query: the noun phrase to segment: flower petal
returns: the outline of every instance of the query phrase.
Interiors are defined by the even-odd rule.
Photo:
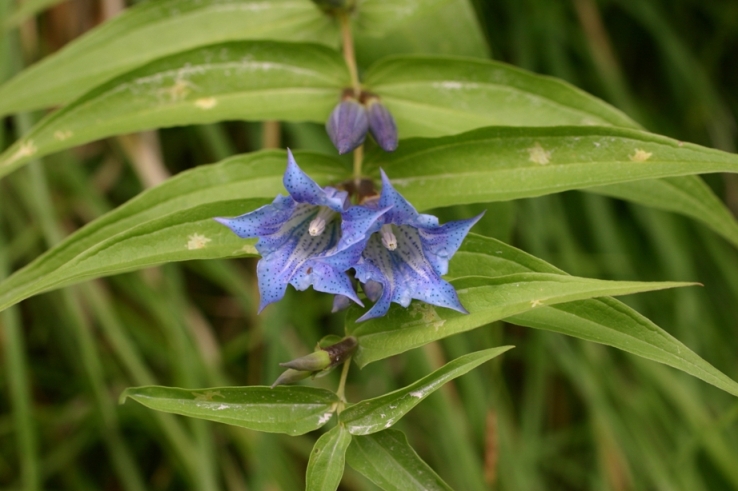
[[[391,208],[376,209],[365,206],[352,206],[342,214],[342,234],[340,244],[345,247],[367,240],[372,233],[377,231],[383,223],[382,218]]]
[[[340,212],[344,210],[347,203],[348,193],[344,191],[339,191],[331,187],[322,188],[299,168],[290,150],[288,148],[288,161],[286,170],[283,179],[283,184],[294,200],[300,203],[307,203],[320,206],[327,206],[335,211]]]
[[[276,197],[272,204],[263,206],[253,211],[234,218],[227,218],[217,217],[213,219],[228,227],[241,238],[250,238],[272,234],[278,231],[286,221],[290,218],[295,202],[289,197],[280,196]]]
[[[384,171],[380,169],[382,181],[382,189],[378,205],[381,208],[392,208],[384,216],[385,222],[388,223],[412,225],[416,227],[431,227],[439,225],[438,218],[434,216],[425,214],[419,214],[415,208],[398,192],[395,189]]]
[[[448,261],[456,252],[470,230],[484,214],[484,211],[478,215],[470,219],[449,222],[439,227],[425,228],[418,228],[418,231],[426,258],[440,276],[448,273]]]
[[[418,230],[414,226],[393,226],[394,235],[397,239],[397,248],[391,251],[383,245],[378,234],[373,234],[367,243],[361,260],[355,267],[357,280],[365,284],[374,281],[382,284],[382,294],[373,307],[357,321],[361,321],[384,315],[389,308],[391,301],[407,307],[413,299],[421,300],[433,305],[450,308],[466,314],[452,285],[440,278],[430,262],[426,259]]]
[[[257,249],[262,253],[262,257],[257,266],[258,280],[261,297],[259,312],[268,304],[282,298],[287,284],[292,283],[297,289],[305,289],[316,280],[312,277],[308,278],[304,272],[308,269],[303,267],[306,262],[334,247],[338,243],[339,227],[335,221],[329,224],[321,235],[311,236],[308,231],[310,221],[317,215],[318,207],[301,203],[295,207],[296,213],[284,225],[277,234],[267,237],[262,237],[257,244]],[[294,277],[302,270],[304,275],[298,277]],[[269,249],[269,253],[262,252]]]

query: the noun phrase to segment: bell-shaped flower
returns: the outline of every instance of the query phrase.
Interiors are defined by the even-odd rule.
[[[273,203],[235,218],[214,218],[218,222],[227,226],[241,238],[259,237],[255,247],[262,256],[257,266],[258,283],[261,297],[259,311],[269,304],[279,300],[284,296],[287,285],[291,284],[298,290],[304,290],[312,285],[315,290],[344,296],[362,305],[346,272],[359,260],[363,244],[354,238],[364,236],[381,216],[383,211],[361,209],[353,211],[349,207],[347,192],[330,187],[322,188],[301,170],[288,149],[288,161],[283,180],[288,196],[277,195]],[[342,233],[346,240],[338,247]]]
[[[411,204],[393,188],[386,174],[382,171],[382,189],[379,201],[366,206],[370,209],[381,210],[382,216],[376,225],[372,228],[361,257],[354,267],[356,276],[369,299],[377,303],[357,321],[361,321],[385,315],[393,301],[407,308],[413,299],[467,313],[461,304],[453,286],[440,277],[448,272],[448,263],[473,225],[481,218],[483,213],[471,219],[454,221],[440,225],[437,217],[425,214],[419,214]]]

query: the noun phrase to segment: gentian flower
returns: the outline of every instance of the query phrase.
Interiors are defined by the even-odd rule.
[[[393,301],[407,308],[413,298],[433,305],[450,308],[463,313],[468,313],[461,304],[453,286],[440,277],[448,272],[448,262],[458,249],[472,226],[482,217],[483,213],[471,219],[454,221],[439,226],[438,217],[418,213],[412,205],[393,188],[386,175],[382,170],[382,190],[378,202],[366,206],[371,209],[381,210],[382,214],[375,226],[367,230],[372,233],[365,238],[365,246],[360,260],[354,265],[355,276],[362,284],[364,291],[369,299],[377,303],[357,321],[362,321],[385,315]]]
[[[258,283],[261,297],[259,313],[269,304],[279,300],[284,296],[287,285],[291,284],[298,290],[304,290],[312,285],[315,290],[340,295],[362,305],[346,272],[358,261],[363,245],[358,238],[365,236],[385,211],[354,207],[349,209],[348,194],[331,187],[322,188],[301,170],[288,149],[288,162],[283,181],[290,196],[277,196],[273,203],[235,218],[214,218],[242,238],[259,237],[256,248],[262,257],[257,266]],[[345,238],[344,242],[338,247],[341,236]]]

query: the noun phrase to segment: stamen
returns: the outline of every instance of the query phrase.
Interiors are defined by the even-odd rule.
[[[386,224],[381,227],[380,231],[381,239],[382,243],[388,250],[393,251],[397,248],[397,240],[392,230],[391,224]]]
[[[317,236],[322,234],[325,229],[327,224],[331,221],[336,213],[329,208],[325,207],[321,207],[320,211],[316,217],[310,222],[308,231],[311,236]]]

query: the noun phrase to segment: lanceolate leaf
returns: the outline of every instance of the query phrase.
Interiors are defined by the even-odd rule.
[[[354,436],[346,454],[346,459],[349,465],[386,491],[402,491],[420,489],[431,491],[451,491],[450,487],[424,462],[410,446],[405,435],[401,432],[393,429],[389,429],[384,431],[365,436]]]
[[[349,84],[348,73],[342,58],[337,52],[323,46],[262,41],[228,43],[201,48],[164,58],[108,82],[43,120],[30,132],[0,156],[0,176],[7,174],[32,158],[112,135],[159,127],[210,122],[226,119],[267,119],[324,121],[340,98],[341,88]]]
[[[390,55],[401,53],[420,53],[467,56],[485,58],[489,57],[489,49],[475,14],[474,9],[469,0],[363,0],[359,5],[355,16],[354,29],[356,44],[356,52],[359,63],[365,65]]]
[[[155,410],[223,423],[261,431],[299,435],[320,428],[330,420],[335,410],[338,399],[333,392],[319,388],[296,386],[290,387],[280,386],[273,389],[268,387],[221,387],[205,389],[185,389],[155,386],[128,388],[121,396],[121,403],[130,398]]]
[[[352,440],[352,436],[343,425],[338,425],[319,438],[310,454],[306,476],[306,491],[335,491],[338,487],[344,472],[346,451]]]
[[[388,429],[420,402],[448,382],[468,372],[483,363],[513,348],[511,345],[476,352],[464,355],[450,362],[427,376],[408,386],[376,398],[364,400],[345,409],[339,416],[339,422],[344,425],[352,435],[367,435]]]
[[[397,122],[401,139],[416,136],[428,137],[445,136],[488,126],[611,125],[620,127],[639,128],[637,124],[617,109],[561,80],[532,73],[501,62],[455,57],[429,56],[416,55],[385,58],[370,68],[365,77],[367,88],[381,95],[383,103],[389,108]]]
[[[674,212],[688,216],[702,222],[736,246],[738,246],[738,223],[731,212],[703,180],[696,176],[679,177],[640,181],[590,188],[586,191],[622,199],[654,208]]]
[[[631,308],[612,298],[603,297],[538,308],[504,319],[509,322],[525,326],[552,331],[615,347],[633,354],[674,367],[730,393],[738,397],[738,384],[722,373],[664,330]],[[536,272],[566,274],[542,260],[494,239],[470,234],[450,264],[449,276],[462,277],[481,271],[495,271],[499,274],[512,274],[526,272]]]
[[[231,158],[219,164],[200,167],[178,175],[155,188],[148,190],[129,202],[81,229],[0,285],[0,310],[34,294],[84,279],[176,260],[254,255],[253,242],[239,239],[225,228],[212,220],[213,216],[233,216],[246,212],[270,201],[279,193],[286,194],[282,185],[282,177],[286,164],[286,154],[282,151],[266,151]],[[320,155],[295,152],[296,158],[304,170],[320,184],[344,180],[350,174],[336,159]]]
[[[394,153],[384,154],[377,151],[369,154],[366,162],[367,170],[377,176],[380,165],[387,172],[396,188],[419,208],[512,199],[652,178],[715,172],[738,172],[738,155],[685,143],[641,131],[603,127],[578,127],[532,128],[490,127],[442,138],[406,140]]]
[[[641,203],[699,218],[718,233],[738,245],[738,226],[725,208],[699,179],[672,179],[665,183],[651,183],[650,179],[713,172],[738,172],[738,156],[635,130],[599,127],[499,128],[481,129],[443,138],[405,140],[393,154],[369,153],[367,165],[376,176],[381,165],[401,192],[419,208],[465,203],[497,201],[536,196],[574,189],[596,188],[591,191],[622,197]],[[632,181],[650,180],[630,187]],[[600,186],[618,184],[605,189]]]
[[[465,314],[415,301],[408,309],[394,305],[385,316],[358,323],[354,322],[363,313],[362,309],[352,307],[347,316],[347,333],[359,339],[359,348],[354,356],[360,366],[421,346],[432,341],[470,330],[513,315],[544,306],[603,296],[622,295],[690,285],[686,283],[666,282],[622,282],[580,278],[565,275],[541,273],[519,273],[493,277],[472,276],[456,279],[451,282],[456,289],[460,300],[470,314]],[[487,270],[480,270],[475,274],[490,274]]]
[[[48,57],[25,71],[0,88],[0,116],[8,113],[66,103],[113,77],[161,57],[198,47],[225,41],[255,39],[316,42],[337,46],[338,32],[335,22],[317,9],[313,3],[305,0],[155,0],[146,2],[125,11],[119,16],[95,29],[56,54]]]

